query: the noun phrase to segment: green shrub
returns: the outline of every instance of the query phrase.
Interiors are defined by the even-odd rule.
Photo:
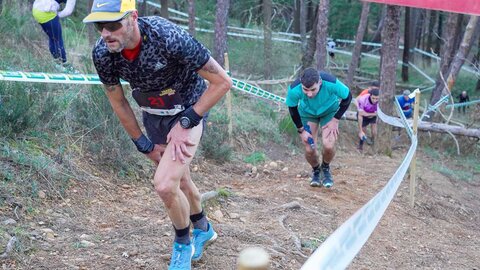
[[[24,84],[0,82],[0,137],[16,137],[31,129],[36,128],[40,122],[42,114],[42,110],[41,106],[44,96],[36,89]]]
[[[222,164],[231,160],[232,158],[233,150],[228,141],[227,124],[227,118],[225,114],[218,113],[212,112],[209,118],[209,122],[204,131],[200,145],[200,151],[204,158],[210,159]]]
[[[112,166],[120,170],[128,171],[131,164],[135,162],[139,155],[133,145],[129,137],[112,109],[107,97],[100,86],[95,86],[78,96],[70,109],[71,111],[71,120],[75,125],[68,127],[73,130],[67,130],[66,134],[77,132],[81,132],[84,140],[87,141],[87,149],[90,153],[94,154],[98,163]]]
[[[288,135],[293,138],[297,137],[298,135],[297,130],[292,120],[290,115],[288,113],[283,115],[278,125],[279,125],[279,130],[280,132]]]
[[[255,151],[244,159],[245,162],[248,163],[255,165],[259,164],[260,163],[265,162],[266,158],[266,157],[265,153],[257,151]]]

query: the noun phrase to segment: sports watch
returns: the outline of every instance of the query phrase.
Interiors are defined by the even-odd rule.
[[[202,119],[202,116],[198,115],[193,109],[193,105],[185,110],[182,116],[179,120],[180,126],[185,129],[190,129],[198,125]]]
[[[180,122],[180,126],[185,129],[189,129],[193,127],[191,124],[192,124],[192,121],[186,116],[182,116],[179,121]]]

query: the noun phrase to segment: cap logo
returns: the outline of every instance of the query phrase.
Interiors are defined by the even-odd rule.
[[[97,3],[96,7],[98,8],[102,8],[101,7],[106,5],[110,3],[108,2],[104,3],[100,4],[102,3]]]

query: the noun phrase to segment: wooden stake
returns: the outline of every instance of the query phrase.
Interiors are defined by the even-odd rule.
[[[412,160],[410,164],[410,204],[412,208],[414,207],[415,199],[416,177],[416,151],[413,156]],[[418,127],[419,110],[420,98],[420,92],[416,90],[415,101],[414,109],[413,124],[413,133],[415,137],[417,135]]]
[[[225,99],[227,111],[228,127],[228,132],[229,144],[232,148],[233,146],[233,127],[232,108],[232,96],[231,91],[228,91],[226,95],[225,94]],[[228,53],[224,53],[225,69],[227,72],[231,71],[229,69],[229,62]]]

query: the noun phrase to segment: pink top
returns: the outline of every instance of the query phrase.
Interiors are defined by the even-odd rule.
[[[360,110],[364,111],[368,113],[373,113],[377,111],[378,102],[377,104],[372,104],[370,101],[370,94],[366,94],[366,95],[359,96],[357,99],[358,108],[359,112]]]

